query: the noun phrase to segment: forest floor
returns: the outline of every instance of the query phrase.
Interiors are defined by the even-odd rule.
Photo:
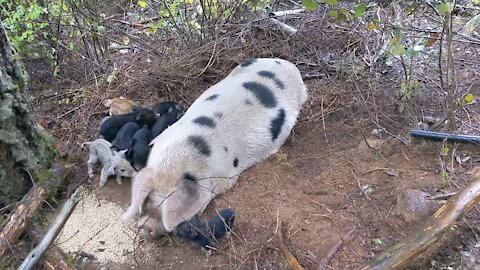
[[[219,241],[218,250],[208,257],[192,243],[181,243],[173,236],[167,236],[155,241],[138,241],[131,225],[118,222],[120,216],[130,203],[130,179],[119,185],[111,178],[103,189],[97,188],[99,177],[97,173],[55,244],[77,258],[85,259],[84,267],[106,269],[290,269],[273,237],[279,218],[283,221],[283,233],[287,246],[305,269],[317,269],[319,263],[348,232],[352,231],[325,269],[357,269],[374,256],[405,237],[441,205],[442,200],[429,200],[418,195],[420,190],[433,196],[457,191],[471,181],[468,171],[480,162],[480,148],[469,145],[437,143],[409,138],[408,131],[416,126],[409,117],[396,112],[394,92],[399,89],[398,69],[383,67],[394,72],[377,71],[354,79],[322,70],[326,76],[306,81],[310,98],[304,107],[292,134],[277,154],[242,173],[235,187],[211,202],[202,218],[209,217],[222,208],[231,207],[237,212],[232,235]],[[117,73],[114,81],[98,89],[83,81],[80,67],[65,67],[66,73],[77,73],[78,81],[65,82],[56,79],[36,62],[26,63],[32,76],[32,86],[39,123],[55,136],[59,150],[64,154],[65,162],[76,164],[71,183],[88,183],[86,176],[87,152],[78,146],[83,142],[98,138],[98,125],[107,112],[101,103],[103,99],[122,95],[142,105],[149,106],[164,100],[176,100],[186,107],[203,91],[229,73],[229,69],[206,70],[199,83],[185,87],[196,91],[165,88],[167,77],[185,70],[171,70],[169,74],[161,73],[149,57],[122,55],[115,62],[129,64]],[[411,269],[478,269],[480,262],[480,210],[476,207],[454,227],[449,238],[433,257],[423,261]],[[469,88],[476,98],[480,96],[479,63],[473,63],[480,50],[461,47],[456,56],[459,62],[459,87]],[[423,63],[416,71],[423,73],[426,94],[421,97],[425,115],[440,116],[441,96],[429,80],[437,62],[418,60]],[[298,65],[304,74],[307,67],[315,67],[316,59],[309,59],[309,51],[285,50],[277,53],[278,47],[288,47],[279,41],[274,48],[261,54],[249,52],[228,58],[239,63],[241,59],[272,55],[288,59]],[[328,43],[297,41],[296,49],[310,43],[322,48],[324,55],[339,53],[351,41],[342,39],[342,32],[337,32],[337,37],[322,41]],[[478,131],[480,115],[478,105],[473,104],[459,117]],[[311,41],[316,32],[305,29]],[[388,133],[379,129],[379,125],[388,126]],[[407,203],[402,198],[415,193]],[[449,148],[448,154],[443,156],[445,147]]]

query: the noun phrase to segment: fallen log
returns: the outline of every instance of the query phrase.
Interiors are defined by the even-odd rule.
[[[443,242],[450,231],[456,222],[460,218],[473,207],[480,202],[480,166],[478,166],[470,173],[474,178],[472,182],[454,195],[425,222],[406,238],[387,250],[378,255],[362,267],[361,270],[374,269],[403,269],[417,260],[421,258],[425,258],[432,254]]]
[[[0,233],[0,257],[5,256],[9,251],[13,253],[13,246],[25,230],[41,204],[49,192],[61,185],[63,181],[70,171],[71,167],[62,165],[54,169],[55,178],[47,183],[43,186],[34,186],[22,199],[14,212],[11,216],[9,221]]]
[[[80,199],[80,194],[84,187],[80,186],[65,203],[62,209],[54,222],[52,226],[47,233],[40,243],[31,251],[24,261],[19,267],[18,270],[28,270],[33,268],[42,256],[50,244],[53,242],[60,231],[76,205]]]
[[[39,206],[43,202],[45,195],[45,190],[41,187],[33,187],[22,199],[22,203],[17,207],[15,211],[11,216],[10,220],[3,229],[0,233],[0,257],[3,257],[9,251],[13,251],[12,246],[16,243],[18,239],[24,231],[27,226],[34,215]]]

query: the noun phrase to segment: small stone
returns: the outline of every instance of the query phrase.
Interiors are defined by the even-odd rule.
[[[435,211],[440,205],[439,203],[434,200],[427,199],[431,194],[418,190],[404,190],[401,194],[397,196],[397,202],[394,210],[394,214],[403,218],[404,221],[409,222],[416,221],[426,217],[432,215]]]

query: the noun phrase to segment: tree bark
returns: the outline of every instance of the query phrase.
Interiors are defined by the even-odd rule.
[[[21,198],[32,186],[34,179],[40,182],[47,180],[51,177],[48,170],[55,155],[55,151],[52,138],[37,124],[32,110],[29,106],[31,98],[28,92],[28,86],[29,78],[20,60],[20,56],[15,52],[10,43],[2,22],[0,20],[0,165],[0,208]]]

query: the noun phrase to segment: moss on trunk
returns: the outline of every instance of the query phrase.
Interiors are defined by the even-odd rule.
[[[0,165],[0,206],[8,204],[21,198],[32,185],[35,178],[45,180],[45,173],[50,167],[52,162],[56,155],[52,137],[36,123],[34,114],[29,105],[33,99],[28,94],[28,84],[29,78],[16,53],[11,46],[6,35],[3,25],[0,20]]]

